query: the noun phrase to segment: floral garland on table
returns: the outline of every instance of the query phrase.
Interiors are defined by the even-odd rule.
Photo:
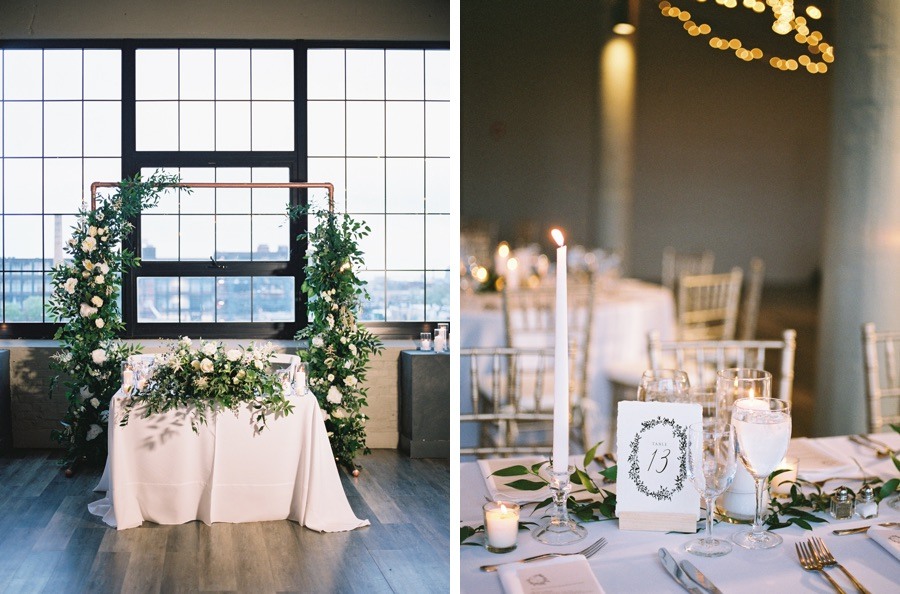
[[[52,432],[53,438],[67,449],[62,464],[73,464],[79,461],[102,464],[107,454],[106,430],[110,397],[118,390],[122,362],[140,348],[116,341],[116,335],[124,326],[117,301],[120,295],[122,274],[131,267],[139,265],[139,260],[132,251],[122,246],[123,240],[133,231],[131,221],[144,209],[154,206],[165,186],[179,181],[175,176],[155,174],[143,181],[139,175],[121,182],[112,196],[99,202],[95,210],[81,209],[72,237],[64,248],[70,259],[56,266],[51,273],[52,293],[47,306],[49,317],[64,324],[54,333],[61,349],[51,358],[51,368],[58,374],[51,380],[51,392],[63,376],[68,407],[59,429]]]
[[[308,340],[308,349],[298,353],[308,364],[309,385],[325,414],[325,424],[336,461],[357,476],[358,470],[353,458],[361,451],[365,454],[371,453],[366,444],[365,423],[368,418],[361,410],[367,403],[366,373],[370,358],[381,351],[381,341],[356,321],[363,299],[367,298],[364,281],[355,272],[363,263],[363,255],[358,242],[370,233],[370,228],[346,215],[323,210],[310,211],[306,206],[291,210],[292,217],[307,213],[318,220],[314,230],[299,237],[309,242],[302,290],[308,297],[309,324],[295,336],[297,340]]]
[[[197,433],[199,424],[207,424],[208,414],[227,409],[236,412],[245,404],[253,411],[255,431],[260,433],[266,426],[267,415],[283,416],[293,412],[293,405],[285,398],[291,389],[289,384],[284,386],[278,375],[270,371],[270,361],[274,353],[272,343],[257,346],[252,343],[244,349],[235,348],[227,349],[219,342],[201,341],[198,349],[188,336],[172,343],[166,352],[156,355],[149,378],[143,378],[135,385],[125,403],[119,425],[127,425],[134,407],[140,407],[143,418],[178,408],[189,408],[191,428]]]

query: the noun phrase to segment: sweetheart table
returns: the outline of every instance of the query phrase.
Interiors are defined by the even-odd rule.
[[[109,453],[105,469],[96,491],[106,491],[106,497],[89,505],[89,511],[120,530],[140,526],[144,520],[161,524],[179,524],[192,521],[236,523],[290,519],[313,530],[327,532],[351,530],[370,523],[356,517],[344,493],[319,406],[314,396],[290,396],[294,411],[284,417],[267,419],[268,427],[254,435],[253,414],[245,406],[236,413],[227,410],[210,417],[195,433],[185,410],[174,410],[144,418],[138,406],[132,411],[127,425],[121,426],[124,393],[120,389],[111,401],[109,420]]]
[[[606,594],[645,592],[685,592],[666,572],[657,555],[659,547],[666,547],[678,561],[688,559],[725,593],[789,592],[793,594],[834,592],[821,573],[802,570],[793,545],[814,536],[821,537],[837,559],[873,594],[896,594],[900,589],[900,561],[866,534],[835,536],[831,530],[900,520],[900,511],[892,509],[887,501],[881,501],[878,519],[862,520],[857,516],[852,519],[839,521],[828,517],[829,523],[815,524],[812,532],[794,526],[778,530],[785,542],[775,549],[752,551],[735,546],[730,554],[716,558],[703,558],[683,552],[682,546],[696,535],[673,533],[619,531],[616,520],[585,523],[588,533],[584,540],[565,546],[542,545],[523,530],[518,533],[518,549],[504,554],[491,554],[481,546],[460,546],[460,586],[463,593],[491,594],[503,592],[498,574],[481,572],[480,565],[516,560],[547,552],[573,552],[581,550],[602,536],[610,542],[589,560],[590,567]],[[812,445],[850,462],[854,458],[869,472],[886,480],[898,476],[890,458],[876,458],[873,452],[840,436],[808,440],[792,440],[791,449],[810,453]],[[489,495],[478,464],[472,462],[460,464],[460,519],[467,524],[481,525],[481,506]],[[727,538],[742,527],[719,522],[714,526],[714,536]],[[835,567],[827,572],[849,593],[855,592],[852,583]],[[900,452],[900,434],[892,433],[873,436]],[[829,494],[843,483],[855,491],[861,486],[861,481],[831,481],[822,489]],[[835,476],[859,476],[848,464],[840,475],[826,472],[812,480]],[[804,458],[801,453],[799,476],[805,479]],[[477,534],[469,540],[478,543],[481,536]],[[529,520],[523,508],[523,520]],[[807,458],[809,468],[814,463]]]

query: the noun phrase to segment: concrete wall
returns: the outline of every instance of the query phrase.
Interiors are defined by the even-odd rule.
[[[629,231],[631,250],[630,273],[642,278],[659,279],[663,247],[670,244],[684,250],[707,248],[716,252],[716,271],[725,271],[735,264],[746,268],[752,255],[766,259],[768,282],[806,281],[818,266],[829,171],[831,76],[776,71],[764,60],[745,64],[731,53],[711,49],[706,38],[688,37],[679,21],[662,17],[655,2],[642,1],[636,41],[637,65],[633,216]],[[538,238],[549,244],[547,229],[561,224],[575,241],[594,245],[602,229],[596,196],[600,183],[598,75],[599,55],[609,34],[603,3],[592,0],[463,2],[460,9],[461,109],[461,222],[484,221],[496,227],[500,239]],[[796,43],[783,44],[769,29],[765,19],[742,8],[728,10],[711,2],[701,5],[691,2],[691,12],[710,14],[714,33],[739,35],[746,43],[755,42],[768,54],[798,55]],[[820,26],[832,43],[829,21]]]
[[[59,447],[51,438],[51,431],[57,428],[67,408],[67,403],[61,385],[51,395],[49,391],[52,374],[49,357],[58,350],[54,341],[0,341],[0,348],[10,350],[10,372],[13,443],[14,448],[54,448]],[[399,396],[398,365],[400,350],[414,347],[411,341],[389,341],[380,355],[371,362],[367,381],[369,406],[363,410],[370,418],[367,424],[367,444],[372,448],[397,448],[399,440],[398,410]],[[142,341],[145,353],[162,351],[162,343]],[[288,342],[278,342],[280,351],[296,353],[296,345]],[[238,341],[224,341],[228,344],[238,345]]]

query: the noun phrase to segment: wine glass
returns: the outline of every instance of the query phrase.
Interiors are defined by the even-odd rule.
[[[782,400],[767,398],[743,398],[734,402],[731,419],[737,438],[737,452],[742,463],[754,480],[756,500],[756,510],[752,528],[734,534],[731,539],[740,546],[750,549],[763,549],[775,547],[782,543],[783,539],[779,536],[762,528],[762,512],[766,504],[764,483],[769,474],[774,471],[786,454],[791,436],[791,427],[790,404]]]
[[[663,369],[651,369],[644,372],[639,385],[637,397],[638,401],[684,402],[688,401],[690,385],[687,374],[683,370]]]
[[[725,555],[732,551],[732,544],[726,540],[713,538],[712,531],[714,512],[713,500],[725,491],[732,482],[736,469],[736,457],[735,434],[731,425],[720,423],[713,417],[689,426],[688,435],[687,474],[705,502],[706,510],[706,536],[686,543],[685,550],[692,554],[709,557]]]

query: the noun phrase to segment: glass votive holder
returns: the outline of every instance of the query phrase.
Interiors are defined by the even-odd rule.
[[[135,374],[129,361],[125,360],[121,365],[122,373],[121,371],[122,389],[126,394],[131,392],[135,381]]]
[[[793,484],[797,479],[799,467],[799,458],[791,456],[786,456],[776,468],[776,471],[785,470],[772,478],[771,485],[772,491],[778,495],[788,495]]]
[[[419,350],[424,351],[433,351],[433,345],[432,336],[431,332],[421,332],[420,337]]]
[[[517,541],[520,507],[515,502],[491,501],[484,504],[483,509],[485,531],[484,546],[491,553],[505,553],[515,550],[517,546]]]
[[[293,390],[296,395],[302,396],[308,394],[308,366],[307,362],[298,362],[294,371],[293,384]]]

